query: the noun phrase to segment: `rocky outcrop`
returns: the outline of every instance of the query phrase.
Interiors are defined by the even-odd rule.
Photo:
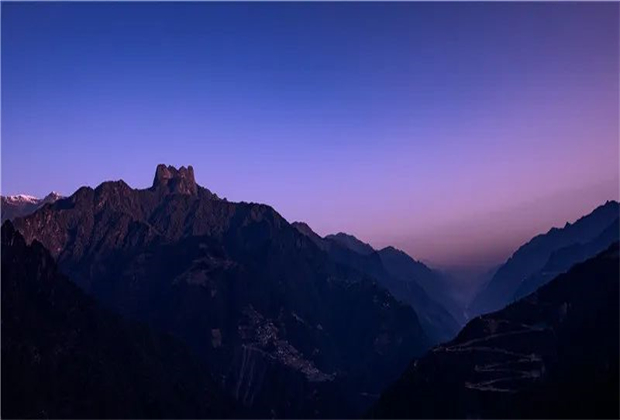
[[[186,168],[182,165],[177,171],[176,167],[159,164],[156,169],[156,173],[153,182],[152,189],[157,190],[163,190],[169,193],[188,194],[193,195],[197,194],[198,188],[195,179],[193,167],[191,165]]]

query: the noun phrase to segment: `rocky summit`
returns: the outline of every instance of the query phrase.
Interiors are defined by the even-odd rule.
[[[163,164],[159,164],[156,169],[156,173],[153,182],[152,189],[157,190],[163,190],[171,193],[188,194],[193,195],[197,194],[198,188],[195,180],[193,167],[191,165],[186,168],[182,166],[178,169],[172,166],[167,166]]]

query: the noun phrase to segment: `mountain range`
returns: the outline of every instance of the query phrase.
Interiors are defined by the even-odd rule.
[[[311,229],[307,224],[300,222],[294,222],[293,226],[312,240],[318,247],[326,252],[334,261],[372,277],[395,297],[412,306],[418,315],[422,326],[433,344],[448,340],[456,334],[461,326],[460,322],[446,308],[456,308],[456,304],[451,301],[445,287],[442,289],[440,275],[431,270],[423,264],[414,260],[403,252],[391,247],[387,247],[378,251],[355,237],[341,232],[322,238]]]
[[[423,357],[413,360],[401,378],[387,389],[368,415],[375,418],[619,418],[619,305],[619,250],[617,242],[597,256],[575,266],[535,292],[499,311],[476,318],[467,324],[454,340],[436,347]]]
[[[491,279],[476,296],[467,311],[471,317],[497,310],[533,291],[577,263],[597,254],[619,238],[619,230],[618,223],[620,211],[620,204],[615,201],[608,201],[573,223],[568,223],[562,228],[552,228],[547,233],[538,235],[522,246],[499,268]]]
[[[599,403],[600,413],[617,414],[610,407],[613,391],[617,402],[617,322],[618,248],[608,247],[620,239],[617,202],[608,202],[577,221],[534,238],[514,253],[495,273],[467,309],[473,320],[450,293],[450,278],[391,246],[377,249],[344,232],[322,237],[304,222],[289,223],[275,209],[263,204],[228,201],[196,183],[193,168],[158,165],[150,188],[134,189],[121,180],[81,188],[68,197],[53,196],[42,200],[24,196],[2,198],[2,238],[2,358],[11,365],[2,371],[3,417],[164,417],[341,418],[368,415],[378,417],[549,417],[584,415]],[[553,404],[554,398],[575,400],[582,393],[584,404]]]
[[[421,355],[431,344],[413,308],[395,299],[368,274],[335,262],[312,241],[292,226],[270,207],[262,204],[228,202],[195,183],[193,168],[158,165],[152,186],[147,189],[133,189],[122,181],[105,182],[96,188],[82,187],[73,194],[13,222],[29,243],[36,239],[46,247],[64,273],[105,307],[127,318],[143,322],[155,329],[172,334],[204,359],[220,384],[241,404],[260,417],[338,417],[359,415],[404,368],[412,355]]]
[[[52,192],[43,198],[39,198],[28,195],[24,195],[0,196],[0,214],[1,222],[8,220],[12,220],[17,217],[21,217],[32,213],[44,205],[50,203],[54,202],[62,197],[58,192]]]

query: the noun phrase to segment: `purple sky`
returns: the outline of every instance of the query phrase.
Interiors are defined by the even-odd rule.
[[[228,199],[271,203],[288,221],[306,220],[320,235],[344,230],[376,246],[392,244],[427,262],[441,266],[498,263],[529,237],[578,218],[606,200],[618,198],[619,4],[535,3],[358,3],[272,4],[208,3],[171,4],[87,3],[43,4],[2,2],[2,193],[44,195],[53,189],[69,195],[79,187],[121,178],[134,187],[149,187],[157,163],[194,166],[198,182]]]

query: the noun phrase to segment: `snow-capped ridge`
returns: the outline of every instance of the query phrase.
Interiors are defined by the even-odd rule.
[[[13,202],[22,202],[37,203],[41,200],[38,198],[30,195],[22,194],[17,194],[19,195],[14,195],[6,196],[6,200]]]

